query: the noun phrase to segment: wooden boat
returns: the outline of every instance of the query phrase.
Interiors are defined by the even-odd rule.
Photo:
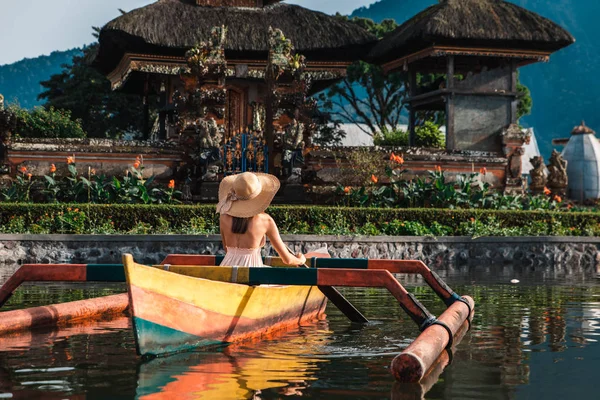
[[[161,265],[150,267],[136,264],[131,255],[123,255],[124,265],[110,264],[24,264],[0,289],[0,308],[22,283],[36,281],[99,282],[119,282],[127,278],[130,293],[107,304],[107,298],[88,299],[74,311],[71,307],[52,306],[51,319],[34,309],[22,310],[27,314],[40,316],[35,322],[22,318],[19,329],[30,329],[34,326],[55,325],[66,319],[84,320],[121,312],[129,305],[139,355],[149,356],[182,351],[194,348],[226,344],[250,338],[262,339],[268,334],[324,316],[327,298],[353,322],[362,323],[369,322],[335,287],[380,287],[389,291],[422,332],[392,363],[391,371],[399,382],[419,382],[434,367],[444,351],[452,346],[461,329],[468,329],[474,313],[474,300],[468,296],[460,296],[423,263],[415,260],[331,259],[327,253],[306,254],[311,267],[282,268],[281,260],[267,256],[263,261],[272,268],[216,267],[221,261],[218,256],[173,254],[166,257]],[[448,308],[436,318],[410,293],[406,290],[393,274],[419,274]],[[14,312],[0,313],[0,326],[13,324]]]
[[[215,346],[262,336],[274,331],[324,317],[327,299],[316,286],[283,286],[279,285],[251,286],[244,284],[231,283],[235,269],[218,268],[204,269],[202,273],[203,278],[198,277],[198,267],[187,270],[183,267],[171,270],[168,266],[150,267],[135,263],[131,255],[124,255],[123,260],[129,295],[133,325],[138,353],[143,356],[152,356],[183,351],[198,347]],[[214,276],[228,274],[230,276]]]

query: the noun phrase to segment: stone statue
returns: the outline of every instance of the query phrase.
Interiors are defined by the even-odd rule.
[[[507,176],[511,179],[518,179],[522,177],[522,157],[526,150],[522,147],[516,147],[513,152],[509,155],[508,172]]]
[[[208,119],[200,119],[198,122],[197,131],[199,135],[198,139],[199,141],[199,147],[202,149],[207,149],[219,147],[221,144],[223,137],[219,130],[218,126],[216,122],[212,117]]]
[[[287,180],[285,181],[288,183],[300,184],[302,181],[302,168],[292,168],[291,173]]]
[[[294,114],[294,118],[290,124],[286,128],[282,138],[283,153],[282,160],[283,168],[285,172],[284,175],[291,175],[293,170],[299,165],[304,164],[303,151],[305,147],[304,137],[305,125],[299,121],[299,110],[297,109]]]
[[[530,189],[533,194],[538,194],[542,193],[547,184],[547,179],[545,171],[545,166],[544,162],[543,157],[539,156],[532,157],[530,161],[534,168],[529,172],[531,178]]]
[[[512,194],[521,194],[524,190],[524,184],[522,176],[522,158],[525,152],[523,145],[530,142],[531,132],[522,130],[517,124],[512,124],[502,131],[502,135],[503,151],[508,161],[506,169],[505,189],[505,193]]]
[[[295,118],[287,127],[284,136],[284,148],[287,150],[293,150],[304,149],[305,143],[303,139],[304,135],[304,124],[300,122]]]
[[[549,174],[548,181],[548,186],[554,194],[562,196],[566,195],[566,189],[568,185],[567,165],[567,161],[563,159],[562,155],[557,151],[553,150],[548,167]]]
[[[214,182],[218,181],[218,177],[219,171],[220,169],[218,165],[213,164],[208,167],[207,172],[201,177],[202,181],[207,182]]]

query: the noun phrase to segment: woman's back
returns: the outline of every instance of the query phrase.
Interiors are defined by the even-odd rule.
[[[240,219],[236,222],[234,217],[224,214],[221,215],[220,220],[221,233],[224,240],[224,247],[230,248],[254,249],[263,247],[265,243],[265,235],[267,234],[269,219],[271,218],[266,214],[262,213],[249,218]],[[233,228],[237,223],[238,229]],[[245,228],[241,232],[239,228]]]

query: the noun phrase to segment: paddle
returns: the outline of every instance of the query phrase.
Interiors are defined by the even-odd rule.
[[[369,323],[368,319],[357,309],[333,286],[325,286],[319,285],[318,287],[323,294],[341,311],[349,318],[351,322],[360,323]],[[313,258],[331,258],[326,246],[305,254],[307,261],[302,266],[309,268],[308,261]],[[286,246],[288,250],[291,254],[295,254],[290,248]]]

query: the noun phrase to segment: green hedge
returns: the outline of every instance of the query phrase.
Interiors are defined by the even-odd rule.
[[[277,223],[282,233],[393,235],[467,235],[471,236],[570,235],[600,236],[600,213],[582,212],[540,212],[518,211],[424,209],[387,209],[301,206],[273,206],[267,210]],[[79,204],[73,205],[51,204],[0,204],[0,231],[6,233],[218,233],[218,216],[213,205],[113,205]]]

